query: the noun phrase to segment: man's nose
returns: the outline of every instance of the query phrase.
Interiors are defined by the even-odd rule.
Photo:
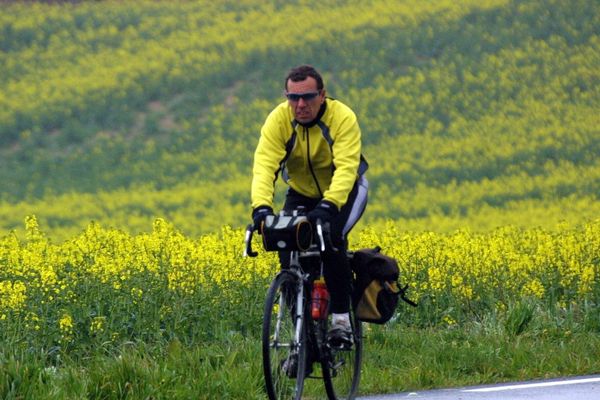
[[[302,98],[301,97],[298,101],[298,106],[302,107],[306,106],[306,100]]]

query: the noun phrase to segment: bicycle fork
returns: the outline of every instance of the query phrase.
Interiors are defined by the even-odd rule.
[[[304,299],[305,287],[304,283],[308,276],[308,274],[302,274],[300,266],[299,257],[297,252],[292,252],[290,262],[290,267],[297,277],[297,281],[298,287],[296,293],[295,315],[294,316],[295,328],[294,343],[299,347],[294,350],[298,351],[303,344],[302,342],[303,338],[304,309],[305,303]]]
[[[299,283],[299,288],[297,292],[297,295],[295,311],[295,343],[300,345],[302,338],[303,321],[304,303],[304,286],[302,280]]]

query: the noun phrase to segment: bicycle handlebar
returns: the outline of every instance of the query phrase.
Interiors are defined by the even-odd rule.
[[[256,257],[259,253],[252,250],[252,238],[254,230],[252,224],[248,224],[246,229],[245,238],[244,243],[245,243],[243,255],[245,257],[249,256],[250,257]]]
[[[252,237],[254,232],[253,225],[249,224],[246,228],[244,243],[243,257],[256,257],[258,254],[258,252],[252,250]],[[333,251],[337,251],[337,248],[334,247],[332,243],[329,235],[327,235],[327,240],[323,230],[323,225],[320,220],[316,220],[316,227],[317,235],[319,242],[318,244],[321,252],[325,252],[326,248],[326,240],[330,246]]]

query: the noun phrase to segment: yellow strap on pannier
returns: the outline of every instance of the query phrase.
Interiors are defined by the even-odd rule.
[[[379,321],[383,319],[389,319],[389,316],[382,316],[380,309],[380,305],[378,305],[378,299],[381,291],[385,290],[393,296],[397,296],[400,291],[396,282],[390,282],[384,281],[383,284],[378,280],[373,280],[364,291],[355,310],[357,318],[364,321]]]

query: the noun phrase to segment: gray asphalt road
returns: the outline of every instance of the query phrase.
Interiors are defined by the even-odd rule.
[[[600,375],[586,376],[524,382],[509,383],[481,386],[414,392],[408,392],[390,395],[368,396],[358,398],[362,400],[448,400],[563,400],[600,400]]]

